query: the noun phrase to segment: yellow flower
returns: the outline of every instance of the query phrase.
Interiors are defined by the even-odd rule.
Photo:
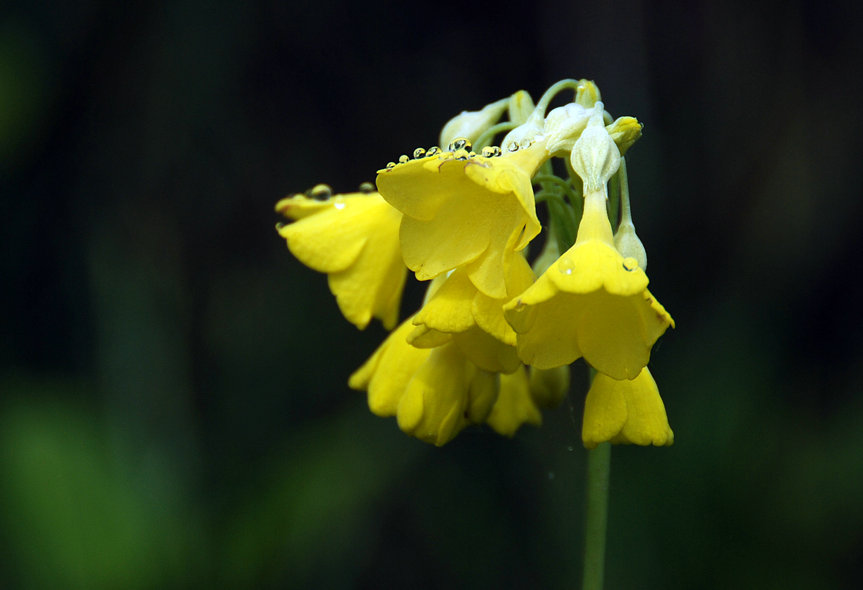
[[[401,214],[384,201],[378,193],[351,193],[334,197],[321,201],[298,195],[283,199],[276,204],[276,211],[296,222],[278,228],[279,234],[286,239],[289,249],[302,263],[319,272],[328,274],[329,287],[346,319],[361,329],[367,326],[372,317],[379,318],[387,329],[392,329],[397,322],[400,302],[406,276],[406,269],[402,260],[398,235]]]
[[[439,346],[450,341],[454,342],[470,361],[485,370],[495,372],[511,373],[521,366],[516,350],[516,334],[506,321],[503,314],[503,305],[507,299],[496,299],[479,292],[462,269],[457,269],[445,278],[413,320],[416,327],[408,336],[408,341],[415,346],[426,348]],[[507,297],[518,295],[533,283],[534,276],[526,260],[517,253],[512,253],[506,265],[506,279]]]
[[[597,373],[586,397],[582,433],[584,446],[591,449],[603,442],[609,441],[616,444],[627,444],[665,446],[673,444],[674,436],[668,422],[666,412],[655,381],[646,366],[634,380],[616,380],[601,373]]]
[[[498,395],[497,375],[482,370],[466,359],[457,346],[451,343],[432,349],[415,348],[406,342],[406,335],[413,328],[409,319],[394,330],[367,362],[350,377],[349,386],[354,389],[367,390],[369,407],[378,416],[396,416],[400,428],[406,433],[439,446],[451,440],[468,424],[481,422],[486,419]]]
[[[537,404],[531,395],[527,373],[524,366],[520,365],[517,371],[507,375],[500,375],[500,390],[496,401],[486,421],[497,433],[505,436],[512,437],[522,424],[527,423],[537,426],[542,425],[542,416]]]
[[[528,147],[500,156],[469,155],[469,145],[455,151],[410,160],[378,173],[377,184],[383,198],[404,214],[401,224],[400,236],[404,261],[420,280],[427,280],[457,268],[464,268],[470,281],[484,294],[499,299],[506,297],[504,270],[506,259],[512,250],[522,250],[541,230],[536,214],[531,178],[536,169],[549,155],[541,140]]]
[[[586,195],[584,212],[575,244],[545,271],[536,282],[521,295],[504,306],[506,318],[518,334],[519,357],[526,363],[543,369],[569,364],[583,356],[588,363],[598,370],[617,379],[634,379],[648,362],[651,347],[674,320],[647,290],[648,278],[632,258],[623,258],[614,247],[610,225],[606,212],[604,190]]]

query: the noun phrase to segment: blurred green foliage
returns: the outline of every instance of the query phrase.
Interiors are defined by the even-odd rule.
[[[580,578],[584,453],[578,442],[585,367],[574,367],[574,392],[563,406],[509,441],[477,428],[438,450],[399,434],[394,421],[375,418],[345,382],[384,336],[379,325],[359,333],[339,317],[324,279],[293,261],[273,230],[275,200],[323,181],[350,191],[393,156],[434,142],[444,120],[525,87],[536,95],[558,78],[574,76],[596,79],[611,113],[637,115],[647,126],[628,159],[635,221],[650,254],[651,288],[678,321],[655,349],[652,364],[677,440],[670,449],[614,449],[607,577],[609,588],[849,588],[858,586],[863,550],[863,333],[853,307],[863,296],[853,257],[863,248],[855,158],[861,147],[861,46],[852,26],[861,9],[850,3],[539,3],[517,15],[463,3],[454,8],[367,3],[179,1],[144,3],[6,3],[0,13],[0,233],[0,588],[271,587],[321,588],[563,587]],[[409,286],[405,314],[420,302],[420,288]]]

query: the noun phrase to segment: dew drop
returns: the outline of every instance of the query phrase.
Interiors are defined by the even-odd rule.
[[[333,203],[333,206],[338,210],[342,210],[344,209],[346,205],[343,201],[337,201]]]
[[[388,170],[389,170],[393,169],[396,165],[396,163],[391,161],[392,162],[387,163],[386,168]]]
[[[482,156],[487,158],[499,156],[502,152],[498,146],[486,146],[482,148]]]
[[[407,163],[410,159],[408,156],[403,154],[404,155],[399,156],[398,161],[401,164]]]
[[[568,258],[562,258],[558,263],[558,268],[561,273],[565,275],[570,275],[573,273],[575,266],[572,260]]]
[[[278,230],[279,230],[286,226],[288,224],[280,221],[275,224],[275,228]]]
[[[308,195],[312,198],[316,200],[325,200],[329,199],[332,195],[332,189],[329,185],[323,184],[318,184],[308,191]]]
[[[454,158],[458,160],[462,160],[462,161],[466,160],[470,157],[470,153],[465,149],[462,148],[455,151],[454,152]]]
[[[359,185],[359,191],[362,193],[367,194],[375,192],[375,185],[370,182],[364,182]]]
[[[623,261],[622,265],[625,271],[631,272],[638,268],[638,263],[636,259],[631,257],[626,257]]]
[[[414,150],[413,154],[413,158],[416,159],[423,158],[426,154],[426,150],[423,148],[419,147]]]
[[[513,141],[507,146],[507,150],[510,152],[514,152],[518,150],[519,149],[519,145],[515,142]]]
[[[441,153],[441,149],[437,146],[431,146],[425,153],[426,157],[431,156],[437,155]]]
[[[448,151],[456,152],[463,149],[470,152],[472,146],[470,141],[467,138],[461,137],[455,139],[449,144]]]

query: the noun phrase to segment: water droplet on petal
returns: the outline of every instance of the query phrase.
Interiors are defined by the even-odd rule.
[[[340,200],[338,200],[332,204],[337,210],[342,210],[345,208],[346,204]]]
[[[372,193],[376,191],[375,185],[370,182],[364,182],[360,184],[359,189],[360,192],[366,194]]]
[[[419,147],[414,150],[413,154],[413,158],[416,159],[423,158],[426,154],[426,150],[423,148]]]
[[[622,266],[626,271],[631,272],[638,268],[638,263],[636,259],[631,257],[628,257],[623,260]]]
[[[508,152],[514,152],[518,150],[519,149],[519,145],[515,142],[511,142],[507,147]]]
[[[318,184],[308,191],[308,195],[312,198],[316,200],[325,200],[329,199],[332,195],[332,189],[329,185],[323,184]]]
[[[288,224],[280,221],[275,224],[276,229],[279,230],[286,226]]]
[[[482,156],[489,158],[498,156],[502,153],[498,146],[485,146],[482,150]]]
[[[407,163],[410,159],[407,155],[404,154],[400,156],[399,155],[398,162],[401,164]]]
[[[452,151],[455,152],[462,149],[470,151],[472,146],[470,141],[467,138],[461,137],[455,139],[449,144],[448,151]]]
[[[462,148],[455,151],[454,150],[454,155],[455,159],[460,160],[466,160],[468,159],[470,155],[468,151],[468,150]]]
[[[431,156],[437,155],[441,153],[441,149],[437,146],[431,146],[426,152],[426,157]]]
[[[386,169],[390,170],[394,168],[396,165],[396,163],[391,161],[392,162],[387,163],[386,168]]]
[[[575,266],[572,260],[568,258],[562,258],[558,263],[558,268],[561,273],[565,275],[570,275],[573,273]]]

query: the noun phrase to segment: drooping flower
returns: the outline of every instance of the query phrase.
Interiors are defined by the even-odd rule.
[[[537,168],[549,156],[542,142],[537,142],[528,148],[498,156],[471,155],[468,144],[461,142],[454,150],[410,160],[378,173],[377,184],[383,198],[404,214],[399,231],[404,261],[420,280],[427,280],[454,269],[463,268],[471,282],[484,294],[499,299],[506,297],[504,269],[508,257],[515,251],[523,249],[541,228],[536,212],[531,178]]]
[[[406,336],[413,328],[409,319],[394,330],[368,361],[350,377],[349,384],[352,389],[367,390],[370,410],[378,416],[396,416],[400,428],[406,433],[439,446],[451,440],[469,423],[480,423],[486,419],[498,395],[498,380],[496,375],[476,368],[452,342],[430,349],[417,348],[407,343]]]
[[[674,320],[647,290],[648,278],[634,258],[625,258],[616,250],[606,208],[607,195],[605,184],[620,164],[617,149],[601,121],[602,103],[597,103],[597,113],[574,147],[572,154],[573,166],[582,177],[585,189],[584,209],[575,244],[547,269],[531,287],[504,307],[506,318],[518,334],[519,357],[527,364],[542,368],[566,365],[581,357],[599,371],[617,379],[634,379],[648,362],[651,347]]]
[[[507,298],[496,299],[482,293],[472,284],[464,270],[458,269],[442,280],[439,276],[433,293],[412,321],[416,327],[408,336],[408,342],[419,347],[435,347],[451,341],[462,350],[466,357],[482,369],[495,372],[511,373],[521,366],[516,350],[516,334],[506,321],[503,314],[503,305],[507,299],[519,294],[533,282],[534,276],[526,260],[518,254],[513,254],[505,265]]]
[[[673,444],[674,436],[668,422],[666,412],[655,381],[646,366],[634,379],[616,380],[601,373],[597,373],[587,394],[583,419],[582,436],[584,446],[591,450],[601,443],[609,441],[615,444],[628,444],[664,446]]]
[[[311,199],[302,194],[283,199],[277,203],[275,211],[296,222],[278,227],[279,234],[286,239],[289,249],[302,263],[319,272],[328,274],[329,287],[346,319],[361,329],[367,326],[372,317],[379,318],[389,330],[397,324],[400,301],[407,271],[402,260],[398,235],[401,214],[384,201],[377,192],[336,195],[324,200]]]

